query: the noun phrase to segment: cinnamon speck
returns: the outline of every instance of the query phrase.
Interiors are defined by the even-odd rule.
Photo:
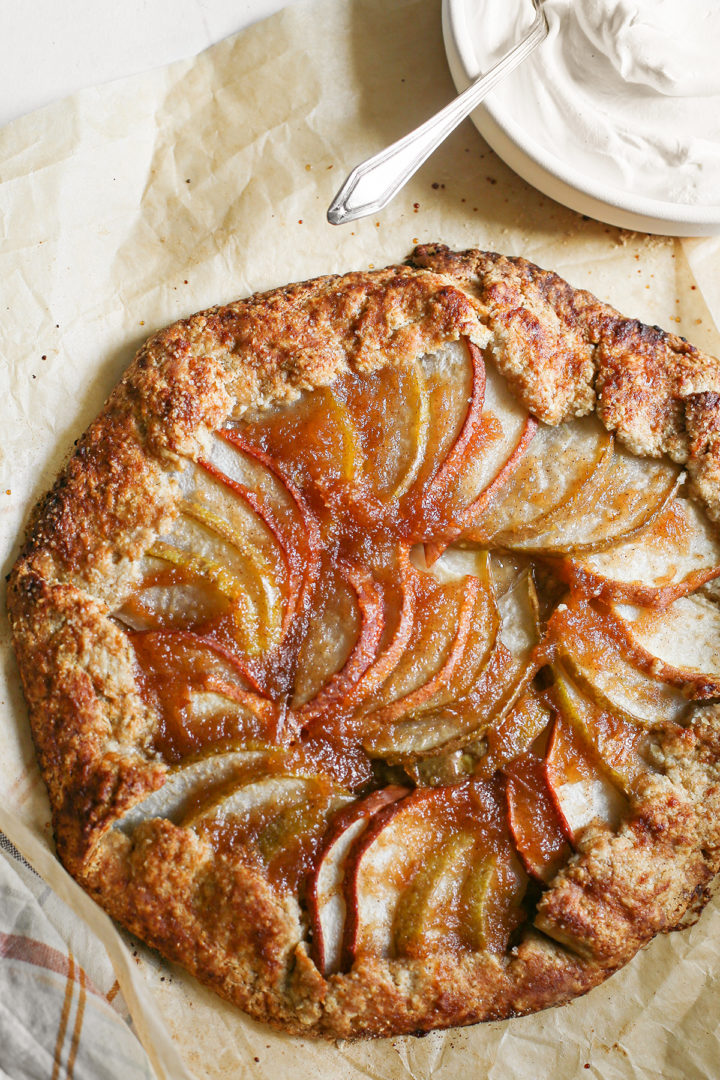
[[[44,353],[41,357],[41,358],[43,361],[47,360],[47,355],[45,354]]]

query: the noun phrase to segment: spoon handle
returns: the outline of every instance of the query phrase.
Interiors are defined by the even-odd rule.
[[[327,212],[328,221],[335,225],[355,220],[383,209],[437,147],[504,77],[517,67],[546,36],[548,31],[547,22],[543,10],[539,8],[528,34],[486,74],[474,82],[444,108],[420,126],[377,154],[365,160],[353,169],[336,195]]]

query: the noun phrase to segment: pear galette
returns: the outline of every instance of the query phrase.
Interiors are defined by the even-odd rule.
[[[296,1033],[341,1037],[396,1034],[508,1017],[564,1002],[604,980],[658,932],[672,929],[701,904],[720,861],[720,611],[713,585],[720,567],[720,364],[677,337],[633,320],[522,259],[432,245],[416,249],[408,265],[299,284],[195,315],[157,334],[143,347],[34,516],[8,589],[14,637],[42,773],[49,789],[59,856],[88,892],[118,921],[254,1016]]]

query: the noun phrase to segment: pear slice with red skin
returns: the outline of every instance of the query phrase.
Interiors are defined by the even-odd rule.
[[[235,495],[247,503],[272,535],[282,556],[286,570],[286,580],[285,601],[281,631],[281,639],[285,636],[294,615],[302,582],[302,561],[298,547],[286,536],[269,500],[261,493],[253,491],[244,484],[231,478],[209,460],[200,459],[198,463],[215,480],[224,485]]]
[[[418,688],[394,701],[389,705],[372,713],[371,723],[382,726],[391,724],[400,717],[417,709],[441,702],[448,691],[452,693],[453,680],[464,659],[474,629],[473,618],[477,620],[479,601],[483,598],[481,582],[476,578],[470,576],[464,580],[461,600],[457,616],[456,629],[452,643],[442,664],[430,678]]]
[[[504,772],[507,783],[507,799],[509,828],[519,855],[528,872],[538,880],[549,883],[573,853],[568,841],[569,833],[549,786],[544,757],[531,748],[505,765]]]
[[[537,423],[509,391],[506,382],[491,361],[485,364],[485,384],[482,423],[475,427],[473,437],[466,446],[455,504],[463,511],[463,519],[469,523],[479,506],[478,501],[503,472],[507,477],[509,462],[514,467],[534,435]]]
[[[472,381],[467,413],[454,442],[425,492],[425,500],[430,503],[439,498],[447,499],[451,487],[456,485],[458,475],[467,464],[467,455],[468,449],[478,430],[482,419],[486,383],[485,366],[481,350],[469,340],[465,342],[469,353],[472,370]]]
[[[475,539],[484,546],[483,533],[477,526],[482,519],[487,507],[496,497],[502,499],[505,487],[516,470],[520,465],[534,437],[537,427],[537,422],[533,417],[527,416],[514,446],[509,455],[500,465],[497,472],[488,482],[485,488],[476,494],[470,503],[455,513],[456,523],[443,527],[443,538],[425,542],[425,553],[428,566],[432,565],[442,554],[450,544],[456,541],[465,544],[468,540],[472,543]],[[475,439],[467,453],[483,454],[484,447],[475,445]],[[481,427],[477,436],[482,436],[485,429]]]
[[[434,754],[442,747],[444,751],[452,751],[474,740],[508,711],[532,679],[543,659],[534,654],[539,638],[536,597],[530,573],[525,571],[499,601],[500,626],[497,641],[493,651],[470,691],[455,701],[398,720],[390,726],[366,736],[362,743],[371,755],[385,757],[390,761],[407,761]]]
[[[370,956],[391,957],[398,950],[398,930],[401,946],[416,955],[425,955],[450,940],[457,947],[471,947],[465,938],[467,913],[463,908],[462,885],[472,864],[463,856],[449,880],[445,873],[453,869],[440,858],[439,876],[422,874],[430,852],[441,850],[451,837],[471,835],[473,856],[479,862],[495,856],[501,871],[498,877],[496,919],[504,934],[517,924],[518,872],[507,824],[502,783],[471,780],[445,788],[418,789],[411,795],[379,812],[356,842],[347,858],[345,878],[346,915],[342,967],[347,970],[358,958]],[[404,916],[411,924],[400,927]],[[426,934],[421,924],[426,914]]]
[[[620,541],[598,552],[567,557],[555,565],[555,572],[577,592],[609,602],[624,601],[634,604],[663,607],[680,597],[694,591],[720,574],[720,539],[717,534],[717,526],[712,525],[700,507],[688,499],[676,497],[650,525],[628,542]]]
[[[392,627],[388,611],[384,614],[383,627],[388,637],[379,643],[376,658],[364,672],[355,684],[347,689],[338,706],[344,714],[358,708],[379,689],[395,670],[405,654],[415,625],[416,593],[417,572],[410,564],[406,547],[401,546],[397,552],[398,570],[397,588],[399,595],[399,604]]]
[[[504,484],[496,488],[483,509],[482,515],[477,514],[475,527],[465,534],[468,539],[502,545],[506,538],[520,538],[531,531],[536,534],[550,518],[577,508],[587,487],[588,491],[600,483],[613,455],[613,439],[593,416],[555,427],[539,424],[532,439]]]
[[[410,789],[396,785],[375,791],[363,799],[356,801],[336,815],[329,827],[317,854],[313,870],[307,880],[306,899],[312,934],[311,955],[319,970],[326,976],[340,970],[346,908],[343,884],[347,857],[353,844],[367,828],[373,816],[385,807],[403,798],[410,793]]]
[[[624,604],[611,604],[610,609],[616,629],[622,636],[632,660],[643,669],[676,686],[680,686],[688,697],[702,699],[720,696],[720,608],[704,596],[694,595],[687,597],[681,597],[664,609],[645,608]]]
[[[569,838],[575,844],[583,830],[592,825],[601,825],[615,830],[628,811],[628,801],[621,792],[609,779],[599,760],[579,734],[576,724],[568,720],[562,712],[557,712],[551,731],[545,763],[547,785]]]
[[[360,615],[360,630],[353,648],[341,669],[335,673],[316,695],[298,710],[304,725],[336,706],[355,690],[361,678],[376,660],[384,626],[384,617],[381,591],[369,573],[358,567],[344,566],[340,569],[355,591]]]
[[[688,700],[682,691],[653,670],[653,663],[642,657],[638,659],[629,648],[621,626],[604,607],[590,603],[578,596],[572,596],[558,606],[548,622],[547,639],[575,683],[604,710],[625,715],[631,720],[646,726],[662,722],[680,722],[690,706]]]
[[[319,524],[300,490],[282,470],[272,457],[243,437],[239,432],[225,429],[219,433],[226,443],[255,460],[271,473],[287,494],[295,507],[301,523],[302,547],[305,556],[301,587],[297,607],[300,613],[304,611],[311,598],[320,570],[321,551],[323,547]]]

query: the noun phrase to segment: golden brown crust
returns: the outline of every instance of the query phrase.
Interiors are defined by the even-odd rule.
[[[657,457],[664,453],[680,464],[685,464],[712,521],[720,519],[720,488],[715,484],[720,466],[720,448],[717,437],[717,395],[720,391],[720,364],[680,337],[623,316],[585,290],[575,290],[558,276],[523,259],[476,251],[455,253],[440,245],[427,245],[416,249],[410,261],[462,283],[479,299],[482,316],[494,334],[496,362],[519,398],[540,419],[552,425],[595,409],[603,424],[636,454]]]
[[[295,898],[275,892],[254,866],[218,856],[195,832],[156,818],[128,837],[110,827],[125,811],[163,783],[166,767],[146,749],[148,714],[136,688],[128,642],[109,614],[131,586],[139,557],[177,512],[177,476],[186,459],[200,455],[209,432],[250,405],[294,398],[301,390],[328,384],[344,370],[368,371],[413,357],[464,336],[490,349],[518,398],[537,416],[550,424],[592,411],[635,452],[685,462],[711,517],[720,518],[720,365],[679,338],[623,317],[603,303],[522,259],[432,245],[415,250],[412,266],[303,283],[198,314],[149,339],[31,520],[26,545],[10,579],[9,601],[13,631],[41,767],[50,793],[58,850],[69,869],[116,919],[255,1016],[292,1031],[335,1037],[394,1034],[517,1015],[566,1001],[596,985],[657,932],[673,927],[718,867],[720,847],[720,719],[710,706],[692,732],[657,736],[658,776],[646,784],[619,835],[593,832],[541,901],[536,930],[528,930],[508,959],[458,953],[417,961],[364,958],[347,974],[323,978],[307,954],[303,911]]]

